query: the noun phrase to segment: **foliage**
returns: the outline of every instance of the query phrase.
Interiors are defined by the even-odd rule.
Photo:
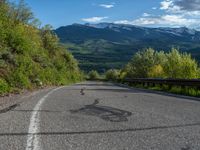
[[[52,52],[52,51],[57,49],[58,47],[58,39],[56,35],[52,32],[52,27],[49,25],[44,26],[41,30],[41,35],[43,43],[44,48]]]
[[[106,77],[107,80],[111,80],[115,81],[120,78],[120,71],[115,69],[111,69],[109,70],[105,73]]]
[[[67,84],[78,81],[82,79],[82,74],[79,69],[77,61],[74,58],[64,47],[59,44],[58,39],[56,35],[52,33],[50,26],[46,26],[40,29],[37,28],[37,19],[34,18],[32,13],[26,5],[23,0],[21,0],[18,5],[14,4],[10,4],[8,1],[1,1],[0,4],[0,94],[6,93],[13,89],[17,89],[32,88],[39,86],[52,85],[62,85]]]
[[[128,76],[130,76],[138,78],[147,78],[149,73],[152,69],[155,66],[159,64],[161,59],[159,57],[162,55],[158,55],[153,49],[150,48],[143,51],[140,51],[135,54],[127,66],[127,70]]]
[[[171,93],[185,95],[197,97],[200,97],[200,90],[198,88],[192,87],[188,87],[174,86],[170,86],[165,84],[161,86],[157,84],[154,86],[145,86],[142,84],[135,84],[134,87],[140,88],[144,88],[152,90],[163,91],[169,92]]]
[[[156,65],[150,68],[149,72],[148,73],[148,77],[153,78],[161,78],[165,76],[165,74],[163,68],[159,63],[158,65]]]
[[[98,72],[95,70],[93,70],[89,72],[88,75],[90,80],[94,80],[99,79],[99,75],[100,76]]]
[[[164,66],[164,69],[167,77],[172,78],[179,78],[188,79],[197,78],[199,77],[198,70],[198,66],[197,62],[193,59],[192,60],[191,55],[185,53],[181,54],[178,50],[174,49],[172,49],[172,51],[170,53],[166,54],[167,62]]]
[[[147,49],[143,51],[140,51],[135,54],[132,59],[127,65],[125,69],[127,76],[125,77],[138,78],[174,78],[191,79],[198,78],[200,77],[198,64],[197,63],[191,56],[191,55],[186,53],[182,53],[178,50],[174,48],[170,51],[171,52],[166,53],[162,51],[158,52],[157,52],[152,49]]]
[[[6,93],[10,91],[10,88],[8,84],[4,79],[0,79],[0,94]]]

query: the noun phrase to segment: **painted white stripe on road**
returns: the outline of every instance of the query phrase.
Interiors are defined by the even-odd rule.
[[[30,123],[28,133],[27,141],[26,150],[40,150],[42,149],[40,144],[39,139],[40,137],[36,134],[39,133],[40,121],[40,115],[39,111],[42,105],[45,101],[49,95],[58,90],[64,87],[60,87],[52,90],[39,100],[39,101],[36,105],[33,110],[33,112],[30,119]]]

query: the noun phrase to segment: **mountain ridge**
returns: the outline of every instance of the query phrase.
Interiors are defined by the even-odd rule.
[[[121,24],[107,23],[91,24],[87,23],[88,24],[74,24],[66,26],[63,26],[54,30],[60,39],[60,42],[66,45],[74,45],[72,46],[67,46],[69,49],[80,62],[80,67],[87,71],[92,69],[96,69],[102,72],[103,71],[112,68],[119,68],[126,64],[131,58],[133,54],[139,50],[146,48],[152,47],[156,50],[160,50],[169,51],[173,47],[179,48],[181,51],[185,51],[191,53],[196,59],[200,60],[200,46],[200,31],[195,30],[184,27],[177,28],[163,27],[153,28],[130,25]],[[103,59],[96,62],[94,62],[95,59],[94,54]],[[110,61],[102,58],[106,58],[109,56]],[[121,57],[120,61],[117,57]],[[86,60],[87,57],[91,57]],[[108,65],[103,65],[106,63]],[[117,65],[110,65],[115,64]],[[87,63],[84,62],[87,61]]]

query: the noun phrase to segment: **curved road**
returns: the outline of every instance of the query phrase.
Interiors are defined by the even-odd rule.
[[[97,82],[86,82],[76,85],[41,91],[30,97],[26,97],[22,102],[0,111],[0,150],[138,150],[200,150],[200,102],[192,100],[188,98],[183,98],[176,96],[161,94],[123,87],[117,86],[109,83]]]

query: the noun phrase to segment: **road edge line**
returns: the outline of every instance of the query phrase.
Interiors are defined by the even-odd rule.
[[[40,144],[39,142],[39,138],[37,134],[38,132],[39,134],[40,119],[40,115],[39,111],[42,105],[48,97],[49,95],[58,90],[62,88],[63,88],[65,87],[61,87],[54,89],[49,92],[38,101],[33,110],[33,113],[31,115],[29,127],[27,141],[26,146],[26,150],[41,150]]]

